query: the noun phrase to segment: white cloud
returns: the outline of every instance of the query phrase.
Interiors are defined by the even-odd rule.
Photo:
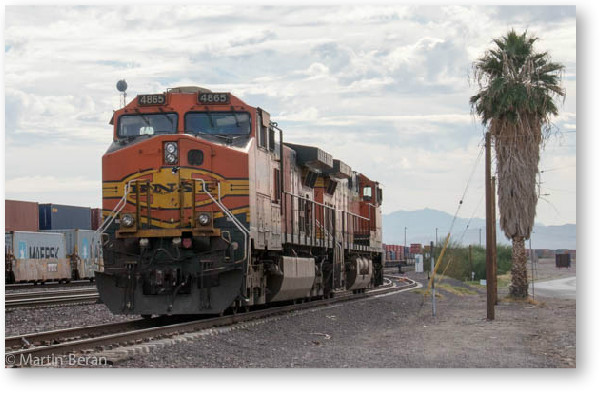
[[[89,180],[82,176],[78,177],[37,176],[26,176],[10,179],[5,182],[6,191],[8,194],[13,193],[30,193],[34,194],[52,192],[65,192],[63,193],[86,191],[97,191],[101,190],[99,183],[93,180]]]
[[[222,91],[232,91],[251,105],[265,108],[286,132],[285,139],[321,146],[344,161],[352,161],[354,168],[382,181],[387,189],[386,211],[426,207],[454,210],[455,195],[462,191],[465,172],[477,153],[482,131],[478,120],[471,117],[468,101],[475,89],[467,83],[471,62],[490,47],[491,39],[505,33],[510,26],[541,35],[540,47],[550,49],[554,60],[566,64],[566,88],[568,96],[555,121],[563,131],[576,131],[576,20],[569,8],[529,7],[514,9],[483,6],[380,6],[260,7],[236,5],[232,6],[38,7],[7,7],[5,21],[6,185],[12,196],[32,188],[23,181],[34,172],[39,180],[61,185],[43,195],[61,198],[60,189],[73,189],[80,182],[89,193],[71,192],[63,198],[71,203],[80,196],[82,205],[96,205],[84,199],[93,197],[92,182],[100,189],[100,158],[113,138],[108,121],[119,104],[115,81],[125,78],[129,83],[128,100],[140,93],[156,93],[177,85],[199,85]],[[566,193],[557,203],[567,221],[575,222],[575,194]],[[575,159],[575,132],[565,145],[553,144],[554,153],[560,152],[563,160]],[[556,213],[543,207],[536,221],[556,222]],[[575,182],[567,182],[564,174],[549,173],[549,181],[562,182],[575,191]]]

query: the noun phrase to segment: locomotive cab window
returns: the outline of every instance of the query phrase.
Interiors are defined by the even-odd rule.
[[[256,129],[257,139],[257,143],[259,147],[267,148],[268,141],[267,138],[267,133],[268,135],[267,129],[268,128],[263,125],[263,120],[262,116],[260,112],[258,112],[257,115],[257,125]]]
[[[364,200],[371,200],[372,196],[372,190],[370,186],[367,186],[363,187],[363,196]]]
[[[246,136],[250,134],[251,124],[250,115],[246,112],[190,112],[185,115],[185,132],[189,134],[206,134],[224,136]]]
[[[117,136],[121,138],[134,137],[144,135],[173,134],[177,133],[177,114],[172,113],[164,114],[148,114],[126,115],[121,116],[118,123]]]

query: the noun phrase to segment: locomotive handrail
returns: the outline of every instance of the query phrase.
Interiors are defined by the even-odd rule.
[[[243,233],[244,237],[245,249],[244,258],[239,261],[235,261],[234,263],[238,263],[242,262],[246,259],[250,262],[250,253],[249,240],[250,231],[246,229],[232,213],[220,202],[216,200],[213,196],[206,188],[206,182],[202,179],[190,179],[193,181],[202,181],[202,191],[206,193],[211,199],[222,211],[225,214],[229,217],[237,228]],[[249,269],[250,263],[248,263],[247,266],[247,270]]]
[[[123,209],[127,203],[126,199],[129,192],[130,187],[130,183],[139,179],[133,179],[128,181],[124,188],[124,192],[123,196],[115,206],[113,210],[109,214],[109,218],[105,221],[103,223],[96,231],[98,233],[102,233],[112,224],[116,217]]]
[[[315,201],[309,198],[305,197],[301,195],[297,195],[287,191],[283,191],[284,194],[287,194],[300,199],[314,203],[316,205],[324,207],[331,210],[333,210],[335,209],[331,206],[326,205],[322,203]]]
[[[97,233],[101,233],[105,232],[108,227],[113,223],[117,216],[123,209],[127,203],[127,197],[130,192],[131,184],[133,182],[138,182],[143,181],[148,182],[148,179],[142,179],[136,178],[128,181],[124,187],[124,193],[122,197],[117,204],[109,214],[109,218],[103,222],[103,223],[96,231]],[[149,219],[150,220],[150,201],[147,200]],[[158,173],[156,170],[151,173]],[[138,200],[136,200],[136,204],[139,204]],[[150,228],[150,221],[148,223]],[[139,219],[139,217],[136,218]]]
[[[354,217],[362,219],[369,221],[370,221],[370,218],[359,215],[356,214],[345,210],[337,210],[335,211],[339,212],[354,216]]]

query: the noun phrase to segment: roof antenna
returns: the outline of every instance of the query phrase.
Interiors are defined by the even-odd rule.
[[[126,81],[124,79],[117,81],[116,87],[118,91],[123,93],[122,99],[123,99],[122,106],[123,108],[126,104],[126,98],[127,94],[126,91],[128,86],[127,85]]]

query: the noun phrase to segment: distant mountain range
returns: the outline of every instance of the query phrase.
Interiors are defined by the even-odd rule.
[[[398,211],[383,215],[383,241],[387,244],[405,245],[405,226],[407,247],[411,243],[417,243],[428,244],[432,241],[436,241],[436,228],[438,228],[438,242],[444,241],[454,217],[448,213],[431,209],[425,209],[414,211]],[[576,236],[577,230],[575,224],[567,224],[559,226],[547,226],[536,223],[531,237],[531,248],[536,249],[576,249]],[[477,218],[469,219],[457,217],[451,235],[451,241],[465,245],[472,244],[485,246],[486,240],[486,227],[484,219]],[[502,231],[497,222],[497,244],[511,244]],[[527,240],[526,247],[530,246]]]

